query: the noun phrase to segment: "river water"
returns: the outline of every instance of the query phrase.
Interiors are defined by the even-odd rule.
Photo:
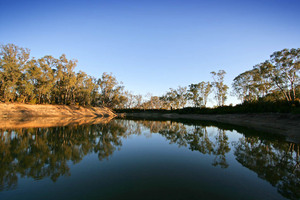
[[[0,151],[0,199],[136,199],[300,199],[300,171],[299,144],[285,142],[284,138],[251,130],[241,127],[207,122],[177,121],[157,121],[116,119],[107,123],[76,125],[62,127],[17,129],[1,130]]]

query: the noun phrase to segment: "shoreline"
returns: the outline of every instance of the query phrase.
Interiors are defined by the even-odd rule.
[[[104,107],[86,107],[71,105],[73,106],[59,105],[34,105],[18,103],[0,103],[0,118],[17,117],[25,117],[23,118],[32,117],[115,117],[117,116],[113,111],[108,108]]]
[[[263,113],[255,114],[251,113],[245,114],[187,114],[165,113],[151,113],[147,112],[139,113],[119,113],[117,115],[111,110],[107,108],[93,107],[88,108],[80,106],[50,105],[35,105],[12,103],[0,103],[0,128],[27,127],[44,127],[71,124],[79,124],[91,122],[102,122],[106,123],[115,117],[118,116],[122,118],[131,117],[152,120],[162,119],[169,120],[178,120],[182,119],[186,120],[209,121],[218,122],[226,124],[236,125],[245,127],[259,131],[285,136],[287,141],[291,142],[300,143],[300,114],[268,113]]]
[[[52,117],[28,117],[24,118],[22,117],[18,117],[0,118],[0,130],[3,129],[21,129],[26,128],[24,129],[31,128],[44,128],[60,126],[73,126],[89,124],[105,124],[110,123],[108,122],[114,118],[112,117],[99,117],[101,116],[93,117],[85,116],[81,117],[63,116],[64,117],[58,116],[54,116]]]
[[[108,123],[112,119],[117,116],[114,112],[107,108],[93,107],[88,108],[80,106],[53,105],[35,105],[12,103],[0,103],[0,129],[28,128],[39,127],[48,127],[59,126],[76,125],[102,123]]]
[[[211,121],[223,123],[228,124],[241,126],[249,128],[256,130],[270,133],[285,136],[287,141],[291,142],[300,143],[300,114],[282,114],[276,113],[242,114],[177,114],[173,113],[169,114],[157,113],[120,113],[119,116],[122,117],[133,117],[147,119],[166,119],[170,120],[175,119],[197,120],[202,121]]]

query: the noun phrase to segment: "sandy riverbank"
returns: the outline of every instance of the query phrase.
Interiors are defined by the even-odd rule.
[[[20,104],[0,103],[0,117],[39,117],[52,116],[50,117],[57,116],[82,116],[97,117],[95,116],[111,117],[116,116],[111,110],[107,108],[93,107],[87,108],[80,106],[76,106],[54,105],[38,105]]]
[[[76,125],[102,123],[106,123],[116,116],[110,109],[106,108],[95,107],[87,108],[76,106],[52,105],[39,105],[17,104],[8,104],[0,103],[0,128],[20,128],[43,127],[63,126],[72,125]]]
[[[292,142],[300,143],[300,114],[280,114],[276,113],[256,114],[226,114],[212,115],[190,114],[173,114],[151,113],[128,113],[124,116],[132,117],[136,117],[148,119],[153,119],[157,118],[164,119],[185,119],[207,121],[212,121],[230,124],[235,125],[243,126],[260,131],[262,131],[286,136],[286,140]]]
[[[44,128],[49,127],[64,126],[74,125],[95,124],[105,124],[109,122],[112,118],[113,117],[84,117],[86,116],[80,117],[73,117],[68,116],[64,117],[24,117],[26,118],[20,117],[16,117],[0,118],[0,129],[9,129],[30,128]]]

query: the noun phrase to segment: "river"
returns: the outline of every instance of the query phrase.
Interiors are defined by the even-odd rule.
[[[282,137],[268,134],[241,127],[208,122],[194,121],[157,121],[114,119],[109,122],[103,123],[36,128],[1,129],[0,152],[0,199],[128,199],[273,199],[300,199],[300,171],[299,144],[288,142]]]

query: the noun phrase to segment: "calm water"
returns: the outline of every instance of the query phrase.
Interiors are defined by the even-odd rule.
[[[114,120],[107,124],[86,125],[48,128],[39,128],[8,130],[1,130],[0,151],[0,199],[137,199],[300,199],[300,188],[299,145],[287,142],[283,138],[273,137],[239,127],[214,125],[209,123],[186,123],[166,121],[146,121]]]

